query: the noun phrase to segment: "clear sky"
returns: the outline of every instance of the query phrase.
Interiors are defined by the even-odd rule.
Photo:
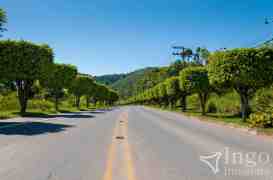
[[[7,11],[8,17],[8,32],[4,32],[4,38],[29,40],[39,43],[48,43],[55,51],[55,57],[58,62],[75,64],[81,72],[96,75],[125,72],[148,66],[166,65],[175,59],[171,56],[171,45],[181,45],[192,48],[199,46],[204,46],[211,50],[236,47],[249,46],[268,39],[273,36],[273,25],[264,25],[264,17],[273,17],[273,0],[267,0],[0,0],[0,7]]]

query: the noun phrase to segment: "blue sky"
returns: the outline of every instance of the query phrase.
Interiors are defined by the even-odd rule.
[[[126,72],[149,66],[167,65],[175,59],[171,56],[171,45],[182,45],[192,48],[199,46],[204,46],[211,50],[226,48],[249,46],[268,39],[273,36],[273,25],[264,25],[264,17],[273,17],[273,0],[164,0],[44,0],[0,0],[0,7],[7,11],[8,17],[8,32],[4,32],[4,38],[30,40],[39,43],[47,43],[54,49],[57,62],[76,64],[81,72],[96,75]]]

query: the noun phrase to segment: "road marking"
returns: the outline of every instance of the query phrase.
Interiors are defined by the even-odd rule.
[[[130,146],[128,140],[128,115],[126,112],[124,115],[124,118],[127,123],[122,127],[122,131],[124,136],[126,139],[124,143],[125,159],[126,160],[127,174],[128,180],[136,180],[135,172],[133,164],[133,160],[132,158]]]
[[[105,171],[103,180],[112,180],[113,174],[113,164],[115,157],[116,147],[116,143],[114,141],[116,135],[118,131],[118,126],[116,123],[116,126],[115,126],[112,138],[112,140],[111,144],[109,148],[108,154],[106,167],[106,171]]]
[[[123,154],[124,158],[123,162],[119,162],[115,164],[119,164],[122,168],[123,163],[125,168],[123,173],[127,176],[127,180],[136,180],[135,171],[134,169],[130,146],[128,140],[128,114],[124,112],[125,113],[121,113],[116,124],[113,135],[112,140],[112,142],[109,148],[108,155],[108,157],[106,169],[103,180],[113,180],[113,163],[115,162],[116,158],[116,153],[117,145],[118,141],[114,138],[119,135],[124,137],[120,145],[122,146]],[[122,123],[119,122],[122,121]]]

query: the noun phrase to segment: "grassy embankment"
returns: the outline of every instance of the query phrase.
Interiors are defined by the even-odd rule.
[[[207,104],[207,114],[203,116],[201,113],[200,107],[197,95],[193,95],[188,97],[187,100],[187,111],[182,113],[179,107],[172,109],[168,107],[163,108],[158,106],[152,106],[158,108],[159,108],[163,110],[173,111],[181,113],[188,116],[195,117],[196,117],[201,120],[206,121],[222,124],[226,125],[230,125],[234,127],[238,127],[249,128],[249,123],[247,122],[243,122],[240,116],[240,99],[237,93],[233,92],[231,92],[221,96],[214,94],[211,95]],[[256,131],[261,134],[273,135],[273,128],[256,128]],[[252,100],[251,103],[252,110],[255,112],[255,104],[256,104],[255,100]]]

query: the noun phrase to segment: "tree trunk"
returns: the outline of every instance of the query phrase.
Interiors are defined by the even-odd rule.
[[[86,108],[90,108],[89,107],[90,100],[89,102],[90,99],[89,96],[86,96]]]
[[[182,113],[183,112],[185,112],[187,108],[187,102],[186,104],[187,96],[186,95],[182,95],[181,100]]]
[[[206,106],[208,94],[206,93],[199,93],[200,106],[201,106],[202,115],[206,115]]]
[[[59,111],[59,106],[58,108],[59,100],[58,102],[59,98],[58,100],[58,95],[55,95],[55,110],[58,111]]]
[[[20,113],[23,114],[26,112],[28,99],[31,86],[32,86],[33,81],[29,80],[17,80],[16,82],[17,90],[20,106]]]
[[[80,108],[80,96],[76,96],[76,106],[79,110]]]
[[[250,113],[249,99],[247,94],[242,93],[240,94],[241,106],[241,112],[242,120],[245,122],[248,117]]]
[[[98,100],[94,99],[94,103],[95,109],[97,106],[97,101]]]
[[[246,87],[239,86],[235,88],[235,89],[240,96],[241,106],[241,116],[244,123],[248,117],[250,113],[249,99],[248,88]]]
[[[163,104],[164,108],[167,108],[169,103],[168,98],[164,97],[163,100]]]
[[[172,109],[174,109],[174,99],[173,98],[169,98],[168,100],[169,104],[169,108]]]

